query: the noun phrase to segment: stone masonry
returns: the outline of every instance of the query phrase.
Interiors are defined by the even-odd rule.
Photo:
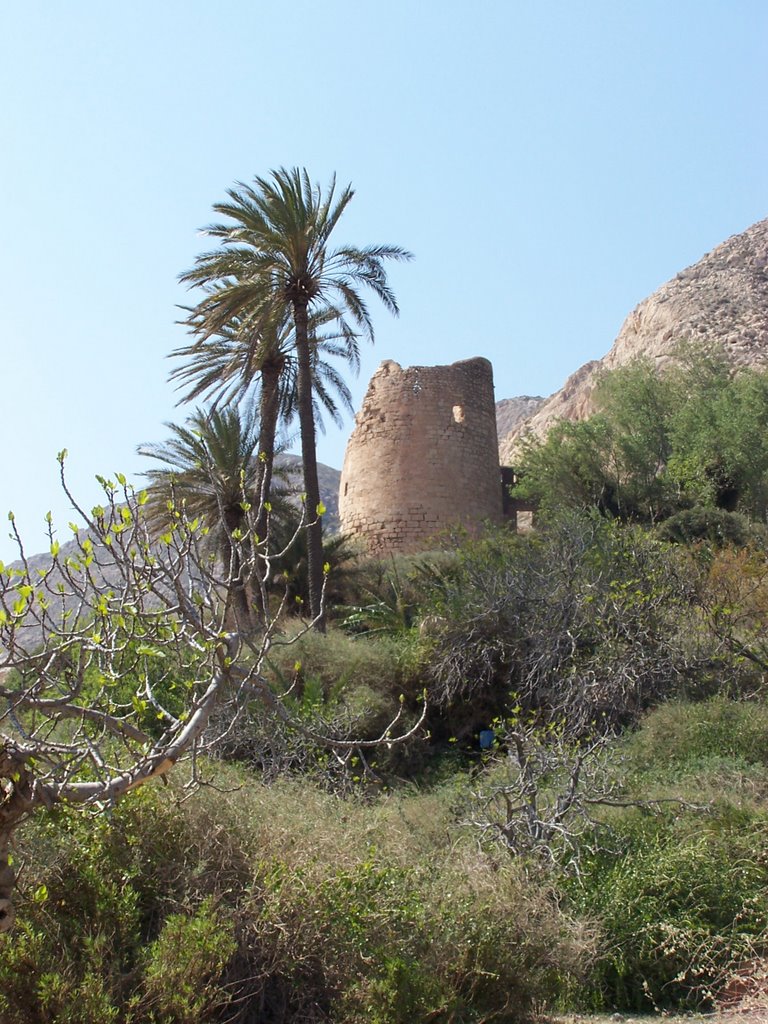
[[[339,507],[342,532],[361,541],[371,555],[382,555],[394,552],[410,552],[428,547],[435,535],[459,523],[475,533],[483,522],[502,520],[502,503],[492,368],[488,359],[476,358],[444,366],[403,368],[394,361],[384,361],[373,376],[346,450],[341,479]]]

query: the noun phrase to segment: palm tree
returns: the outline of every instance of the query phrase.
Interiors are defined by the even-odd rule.
[[[186,390],[180,402],[187,402],[201,398],[211,401],[215,409],[232,403],[258,404],[260,429],[258,443],[260,476],[256,490],[262,500],[255,531],[263,537],[266,527],[266,506],[270,499],[272,471],[279,419],[289,424],[297,409],[297,380],[294,332],[288,314],[277,330],[269,330],[258,336],[248,332],[242,318],[237,317],[213,336],[209,336],[207,314],[196,307],[186,309],[188,315],[184,322],[196,340],[173,351],[170,356],[185,361],[170,373],[170,379]],[[340,357],[356,372],[359,368],[358,338],[350,333],[330,332],[325,328],[336,319],[335,311],[324,309],[311,314],[313,402],[316,425],[324,431],[324,413],[338,426],[342,425],[340,407],[353,412],[351,393],[342,376],[327,359]]]
[[[205,539],[213,554],[221,561],[225,574],[232,582],[230,607],[239,629],[247,631],[253,624],[249,587],[249,564],[255,560],[255,552],[249,550],[247,507],[258,500],[258,423],[252,415],[242,419],[237,407],[224,410],[214,409],[207,413],[198,409],[187,421],[187,425],[166,424],[173,436],[163,443],[139,446],[139,453],[164,464],[163,468],[149,469],[145,475],[150,482],[147,511],[161,533],[169,522],[168,502],[183,505],[189,518],[199,517],[209,529]]]
[[[399,309],[383,268],[386,259],[409,260],[411,253],[391,245],[329,248],[329,239],[355,192],[348,185],[336,196],[335,176],[326,190],[312,184],[306,170],[280,168],[268,178],[256,177],[252,186],[239,183],[227,193],[230,200],[213,206],[229,223],[208,226],[204,233],[221,241],[221,248],[199,255],[193,268],[180,276],[184,283],[203,286],[208,292],[194,309],[205,320],[207,337],[229,328],[236,319],[255,344],[279,329],[289,316],[294,336],[296,367],[296,406],[298,415],[307,510],[311,518],[307,535],[310,614],[322,630],[323,557],[313,400],[313,352],[316,348],[310,326],[311,313],[325,309],[335,320],[338,333],[346,339],[361,334],[373,342],[374,331],[369,311],[358,290],[362,285],[371,289],[395,316]]]

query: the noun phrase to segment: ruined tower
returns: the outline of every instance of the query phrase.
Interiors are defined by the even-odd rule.
[[[482,357],[443,366],[403,368],[394,361],[383,361],[371,380],[346,451],[341,479],[339,508],[342,532],[361,541],[372,555],[414,551],[428,547],[431,538],[452,525],[461,524],[475,532],[484,521],[501,521],[502,504],[492,369],[490,362]]]

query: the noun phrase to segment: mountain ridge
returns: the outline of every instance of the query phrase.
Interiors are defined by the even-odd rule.
[[[734,366],[764,367],[768,362],[768,217],[732,236],[707,253],[696,263],[681,271],[640,303],[629,313],[610,349],[603,357],[586,363],[568,377],[562,388],[544,400],[531,416],[519,420],[509,431],[499,432],[499,450],[501,464],[511,464],[522,435],[529,432],[542,437],[558,419],[583,420],[594,411],[592,397],[597,375],[602,371],[614,369],[641,355],[653,359],[658,367],[674,358],[674,350],[682,340],[720,346]]]

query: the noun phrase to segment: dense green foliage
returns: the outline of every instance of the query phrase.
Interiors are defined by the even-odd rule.
[[[560,421],[543,440],[531,438],[525,444],[518,467],[520,494],[551,506],[562,504],[597,507],[603,512],[652,524],[678,511],[698,507],[727,510],[764,520],[768,505],[768,373],[744,369],[734,375],[724,357],[690,347],[681,351],[680,361],[659,374],[651,361],[640,359],[602,376],[594,396],[598,411],[587,422]]]
[[[614,823],[611,838],[614,848],[593,857],[585,864],[579,886],[568,887],[578,911],[599,917],[604,934],[603,955],[598,958],[586,993],[595,1004],[647,1011],[653,1006],[709,1006],[736,969],[765,953],[768,922],[768,862],[763,854],[768,836],[768,817],[724,807],[705,816],[655,820],[629,815]]]
[[[660,379],[642,362],[605,377],[599,388],[600,413],[584,424],[559,424],[544,443],[528,443],[520,487],[543,503],[534,534],[487,532],[481,539],[450,538],[441,552],[382,564],[362,561],[343,540],[327,545],[329,632],[302,632],[300,616],[308,603],[305,545],[289,542],[296,519],[274,515],[273,536],[289,549],[272,567],[296,619],[283,622],[258,670],[264,688],[235,721],[224,706],[209,719],[212,758],[195,765],[204,790],[189,801],[181,785],[132,793],[94,819],[61,808],[31,821],[14,852],[21,890],[15,931],[0,936],[0,1018],[10,1024],[246,1024],[251,1021],[369,1024],[517,1022],[541,1007],[633,1010],[712,1006],[731,983],[768,955],[768,704],[768,568],[763,521],[768,505],[768,377],[750,371],[731,376],[719,360],[701,353]],[[224,524],[208,536],[223,563],[258,480],[250,428],[244,455],[236,417],[220,413],[191,432],[174,431],[187,462],[171,470],[177,489],[192,481],[190,512]],[[161,729],[149,692],[183,717],[192,682],[184,648],[153,649],[139,639],[125,646],[109,699],[153,736]],[[394,708],[406,730],[427,699],[425,733],[393,747],[387,741]],[[205,461],[235,467],[208,493],[193,482]],[[96,665],[83,674],[84,702],[104,683]],[[231,439],[228,459],[209,459],[217,436]]]
[[[478,851],[471,826],[459,824],[466,791],[494,778],[493,754],[480,776],[455,775],[433,790],[395,792],[372,801],[323,794],[310,779],[266,787],[251,775],[210,766],[219,786],[179,805],[172,790],[141,791],[97,823],[65,811],[35,821],[17,854],[27,862],[17,931],[0,939],[0,1014],[7,1023],[248,1021],[261,1012],[263,1019],[403,1023],[453,1011],[456,1021],[519,1020],[536,1003],[631,1009],[708,1003],[742,964],[766,952],[768,881],[764,763],[768,708],[717,698],[704,704],[662,705],[636,732],[613,748],[613,766],[629,798],[642,792],[682,797],[698,807],[604,809],[600,824],[583,838],[584,856],[576,877],[521,864],[491,844]],[[731,781],[727,798],[720,790],[724,777]]]
[[[457,848],[449,832],[451,792],[391,799],[379,807],[322,795],[308,782],[264,788],[255,779],[217,771],[219,782],[231,791],[203,794],[179,807],[168,791],[136,794],[99,825],[65,813],[39,821],[26,838],[23,854],[35,858],[26,877],[22,920],[14,937],[4,937],[0,969],[0,1015],[8,1024],[46,1022],[195,1022],[223,1020],[406,1022],[440,1011],[470,1022],[498,1013],[500,1020],[514,1020],[537,1000],[555,995],[557,979],[579,978],[589,943],[539,890],[528,890],[514,864],[487,861],[466,843]]]
[[[768,937],[768,864],[765,853],[768,835],[767,768],[768,708],[764,703],[744,702],[718,696],[702,703],[671,702],[658,708],[645,719],[641,728],[621,742],[625,783],[628,793],[680,798],[683,802],[655,815],[630,808],[606,814],[601,827],[611,835],[599,853],[586,858],[578,884],[569,884],[569,895],[580,912],[599,915],[603,930],[603,955],[598,958],[586,996],[596,1004],[641,1009],[655,1006],[711,1004],[736,971],[765,954]]]

